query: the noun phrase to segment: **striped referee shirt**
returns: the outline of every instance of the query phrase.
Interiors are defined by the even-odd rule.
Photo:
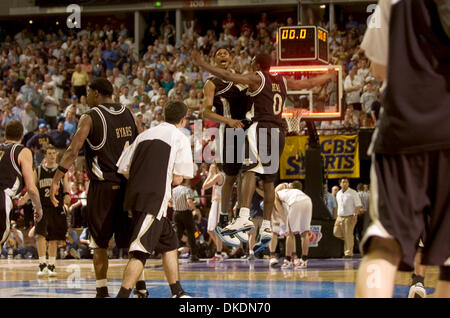
[[[148,129],[139,135],[130,147],[124,150],[117,164],[119,173],[129,174],[129,178],[124,203],[124,210],[137,211],[154,215],[159,220],[163,217],[167,217],[167,207],[172,194],[172,185],[173,175],[179,175],[189,179],[193,178],[193,160],[190,142],[188,138],[178,129],[174,125],[164,122],[156,127]]]
[[[193,191],[192,189],[188,187],[183,185],[180,185],[172,189],[172,197],[171,201],[173,202],[173,207],[175,211],[182,211],[191,210],[191,208],[188,204],[186,200],[191,199],[193,200],[195,196]]]

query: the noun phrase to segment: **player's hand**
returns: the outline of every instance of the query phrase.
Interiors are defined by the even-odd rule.
[[[243,123],[239,120],[235,120],[230,118],[227,123],[227,125],[231,127],[236,129],[238,128],[242,128],[244,127]]]
[[[56,198],[59,192],[59,187],[58,183],[52,182],[51,188],[50,199],[53,205],[56,207],[59,205],[59,201]]]
[[[42,218],[43,214],[42,208],[35,208],[34,211],[34,217],[35,223],[39,222]]]

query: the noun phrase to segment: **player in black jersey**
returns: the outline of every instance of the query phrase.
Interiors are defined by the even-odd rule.
[[[0,144],[0,246],[8,238],[10,230],[10,221],[9,216],[12,209],[12,199],[16,197],[20,193],[24,186],[26,186],[34,207],[34,211],[35,222],[39,222],[42,217],[42,209],[38,190],[34,182],[33,171],[33,157],[31,151],[20,144],[23,137],[23,126],[20,121],[12,121],[5,127],[5,141]]]
[[[88,92],[87,101],[91,109],[80,118],[77,131],[73,138],[72,143],[64,154],[52,181],[51,200],[56,207],[58,203],[57,195],[59,187],[59,182],[77,157],[80,149],[84,146],[87,171],[90,181],[87,202],[87,221],[91,237],[91,246],[94,250],[94,265],[97,282],[97,297],[109,297],[107,286],[107,279],[108,259],[107,252],[108,244],[113,235],[118,248],[125,248],[129,246],[131,220],[123,209],[126,180],[123,176],[117,173],[116,163],[126,145],[132,143],[137,135],[137,129],[134,118],[130,110],[119,104],[114,104],[111,98],[113,91],[112,85],[107,79],[97,78],[90,83]],[[147,293],[143,279],[137,283],[137,289]]]
[[[43,216],[41,220],[35,224],[35,232],[37,236],[37,245],[39,260],[39,267],[38,276],[42,276],[48,274],[49,278],[57,276],[55,269],[55,264],[57,252],[57,245],[58,241],[65,241],[67,230],[67,217],[64,205],[70,204],[69,188],[67,175],[60,181],[58,195],[58,206],[55,207],[50,199],[50,193],[52,180],[57,168],[57,151],[55,147],[50,145],[45,150],[44,160],[38,168],[34,171],[34,175],[41,200],[43,211]],[[46,260],[46,241],[48,241],[48,263]],[[28,201],[28,192],[22,199],[24,202]]]
[[[222,197],[220,211],[219,224],[215,231],[218,237],[225,243],[229,245],[229,237],[221,235],[221,231],[228,223],[232,188],[237,178],[242,165],[237,159],[237,138],[233,138],[234,142],[231,144],[227,143],[226,132],[232,133],[236,129],[245,129],[249,126],[245,117],[247,112],[247,107],[248,103],[246,94],[248,90],[246,86],[225,81],[212,75],[205,83],[204,88],[204,100],[202,108],[202,114],[204,119],[209,119],[220,123],[219,136],[216,140],[219,144],[216,148],[221,150],[220,155],[222,166],[226,176],[222,189]],[[229,51],[225,48],[221,48],[216,51],[215,58],[215,62],[218,67],[224,69],[229,69],[232,59]],[[233,162],[227,162],[227,153],[230,152],[234,153]],[[240,195],[237,196],[239,201]],[[238,181],[238,185],[242,184]]]
[[[440,266],[440,271],[435,294],[437,298],[450,297],[450,183],[450,21],[448,17],[448,1],[416,0],[379,0],[375,14],[378,24],[367,28],[361,47],[372,63],[372,72],[378,80],[385,81],[379,122],[374,133],[369,151],[372,155],[371,180],[370,224],[365,233],[360,246],[364,256],[359,268],[355,291],[356,297],[393,297],[396,270],[412,271],[422,233],[425,233],[421,261],[422,265]]]
[[[264,182],[264,220],[260,230],[260,237],[254,248],[254,252],[260,252],[267,247],[271,239],[270,221],[274,203],[274,179],[278,174],[280,157],[284,147],[285,124],[281,116],[284,104],[287,97],[287,89],[299,90],[321,85],[334,78],[335,74],[332,70],[326,74],[306,80],[296,80],[269,73],[272,62],[270,55],[263,53],[255,56],[251,64],[252,72],[244,75],[236,74],[209,64],[202,59],[198,51],[193,51],[192,56],[196,64],[211,73],[225,80],[240,84],[247,85],[253,115],[251,127],[247,131],[245,157],[243,167],[244,174],[241,188],[242,204],[238,218],[231,224],[222,230],[222,234],[230,234],[250,230],[254,227],[249,217],[251,201],[256,187],[255,173],[260,174]],[[265,146],[263,141],[260,145],[260,140],[265,140]]]

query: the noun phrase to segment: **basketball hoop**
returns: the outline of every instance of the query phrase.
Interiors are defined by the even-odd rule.
[[[297,134],[300,135],[305,125],[300,123],[303,116],[303,114],[308,111],[307,110],[299,108],[289,108],[284,111],[282,116],[286,120],[288,128],[288,133],[292,133],[292,132]]]

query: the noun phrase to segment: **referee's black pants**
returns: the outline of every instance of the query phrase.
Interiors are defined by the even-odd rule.
[[[198,256],[198,248],[196,244],[195,235],[195,227],[193,215],[191,210],[187,210],[183,211],[174,211],[174,221],[176,226],[177,236],[180,245],[181,243],[181,239],[185,231],[187,236],[189,245],[191,250],[191,256],[193,255]]]

